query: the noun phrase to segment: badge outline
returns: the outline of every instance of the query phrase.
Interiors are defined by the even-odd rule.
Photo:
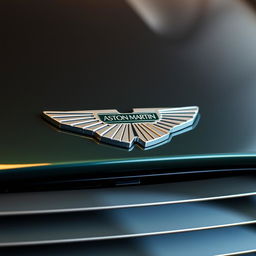
[[[175,133],[179,132],[179,134],[186,132],[185,128],[192,127],[199,115],[199,106],[191,106],[189,107],[161,108],[134,108],[132,113],[121,113],[116,110],[111,109],[95,110],[69,111],[43,111],[43,117],[45,118],[59,128],[65,130],[93,137],[100,141],[105,143],[130,149],[136,144],[138,144],[145,149],[162,145],[166,141]],[[103,122],[99,116],[100,115],[133,115],[139,113],[141,114],[146,113],[155,113],[159,120],[156,120],[141,122],[141,120],[137,122],[127,122],[112,124]]]

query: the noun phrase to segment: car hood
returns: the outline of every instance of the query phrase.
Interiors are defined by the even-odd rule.
[[[227,157],[256,157],[256,125],[255,112],[256,78],[255,72],[256,60],[256,22],[254,10],[244,2],[236,1],[173,1],[165,6],[166,1],[97,1],[77,1],[43,1],[39,3],[34,1],[9,1],[1,9],[4,27],[4,53],[2,59],[4,73],[1,79],[1,124],[0,165],[2,169],[38,165],[52,165],[76,163],[104,163],[114,161],[134,162],[164,159],[179,159]],[[185,107],[186,106],[199,106],[200,120],[193,130],[172,138],[170,142],[149,150],[144,150],[136,146],[131,151],[101,143],[92,139],[58,130],[42,118],[41,113],[48,110],[55,111],[114,109],[125,112],[134,108]]]

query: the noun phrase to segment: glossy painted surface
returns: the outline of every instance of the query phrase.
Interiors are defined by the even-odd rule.
[[[114,0],[106,1],[85,0],[63,1],[21,1],[9,0],[0,3],[2,53],[1,58],[2,68],[1,83],[0,164],[22,164],[72,162],[87,162],[92,163],[117,159],[129,164],[136,159],[170,159],[176,156],[200,156],[192,163],[196,165],[201,155],[207,156],[227,154],[232,156],[241,155],[234,163],[239,163],[243,156],[249,156],[250,165],[256,165],[256,120],[255,116],[256,88],[256,12],[248,1],[229,0],[225,1],[212,0],[170,1],[139,0],[135,2],[131,0],[123,1]],[[193,130],[173,138],[171,142],[160,147],[145,151],[137,147],[130,151],[98,143],[91,139],[59,131],[43,120],[39,114],[46,110],[71,110],[116,109],[123,112],[138,107],[179,107],[191,105],[199,105],[201,117],[197,127]]]

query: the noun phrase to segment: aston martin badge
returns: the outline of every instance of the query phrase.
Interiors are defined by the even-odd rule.
[[[127,148],[131,148],[136,143],[146,148],[156,145],[169,139],[170,135],[180,131],[184,131],[189,127],[193,125],[198,115],[199,108],[195,106],[190,107],[172,108],[135,108],[132,113],[120,113],[115,110],[67,111],[47,111],[43,112],[45,118],[56,125],[61,129],[68,130],[73,132],[92,136],[103,142]]]

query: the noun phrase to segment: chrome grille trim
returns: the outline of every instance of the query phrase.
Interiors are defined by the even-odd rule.
[[[131,250],[127,248],[127,255],[136,255],[139,249],[143,256],[166,256],[159,248],[163,247],[175,252],[174,256],[179,255],[185,255],[181,248],[177,247],[175,240],[180,244],[186,244],[188,249],[192,240],[199,248],[205,239],[208,249],[201,255],[237,255],[250,250],[256,250],[256,181],[254,176],[236,176],[238,177],[220,178],[158,184],[121,187],[58,191],[15,193],[0,193],[0,251],[20,249],[26,251],[41,248],[57,248],[58,253],[68,245],[74,248],[79,247],[83,248],[83,254],[77,253],[82,256],[90,249],[96,255],[105,255],[93,247],[100,245],[102,251],[109,251],[110,255],[120,255],[119,243],[126,245],[130,240],[137,245]],[[142,244],[147,244],[157,254],[147,254],[147,247]],[[229,236],[242,240],[233,244]],[[213,239],[216,246],[221,246],[217,250],[212,247]],[[222,236],[223,241],[217,238],[216,233]],[[249,240],[243,240],[247,235]],[[201,256],[197,251],[196,256]],[[191,251],[196,250],[191,247]]]
[[[212,200],[242,197],[256,195],[256,181],[255,177],[251,177],[241,176],[242,177],[223,178],[204,180],[179,182],[151,185],[146,185],[108,188],[62,191],[32,192],[14,193],[0,194],[0,216],[5,216],[27,214],[43,214],[67,212],[88,211],[113,209],[173,204],[193,202],[208,201]]]
[[[71,213],[32,215],[25,215],[5,217],[0,217],[0,226],[6,231],[0,235],[0,246],[10,246],[60,243],[90,241],[137,237],[185,232],[209,229],[244,225],[256,223],[256,196],[237,198],[238,199],[229,199],[206,202],[196,202],[181,204],[175,204],[160,206],[118,209]],[[45,227],[50,227],[54,232],[50,231]],[[10,222],[12,226],[10,229]]]
[[[247,256],[251,256],[256,254],[256,248],[255,250],[251,250],[236,252],[224,254],[215,255],[218,256],[234,256],[238,255]]]
[[[103,256],[109,255],[114,256],[143,256],[169,256],[171,251],[171,255],[178,256],[190,255],[203,256],[223,255],[236,251],[251,251],[256,250],[255,245],[256,247],[255,225],[250,225],[248,226],[242,226],[216,229],[182,233],[134,238],[100,241],[64,244],[36,246],[21,246],[5,248],[0,248],[0,254],[9,256],[16,255],[24,255],[28,256],[35,255],[40,256],[44,255],[51,256],[71,256],[82,256],[86,255]]]

